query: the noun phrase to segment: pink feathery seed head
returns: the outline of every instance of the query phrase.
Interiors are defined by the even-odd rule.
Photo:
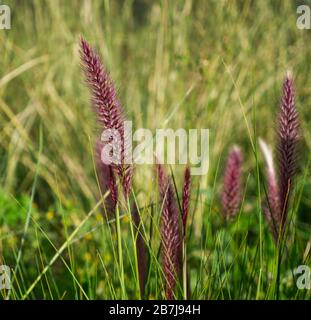
[[[116,91],[107,71],[105,69],[102,64],[99,56],[83,38],[81,38],[80,47],[80,53],[86,80],[91,90],[92,104],[99,124],[102,130],[108,129],[112,129],[117,131],[121,140],[116,149],[120,156],[120,163],[114,165],[121,180],[125,196],[128,197],[132,182],[133,169],[131,165],[125,165],[126,149],[128,142],[127,136],[125,138],[124,121],[124,117],[120,102],[118,101]]]
[[[279,190],[276,177],[273,160],[272,150],[263,140],[259,138],[259,144],[265,160],[266,166],[267,191],[267,199],[264,205],[263,210],[266,219],[271,232],[273,236],[275,242],[277,243],[278,239],[278,233],[281,222],[281,217],[279,195]]]
[[[176,278],[178,267],[179,250],[181,241],[179,230],[179,220],[178,211],[173,188],[171,182],[165,173],[163,165],[158,164],[157,168],[159,187],[160,194],[162,202],[161,227],[160,226],[161,234],[163,266],[163,270],[165,281],[165,295],[168,300],[172,300],[174,296],[173,294],[176,283]]]
[[[273,236],[274,241],[277,242],[278,238],[279,230],[281,222],[281,218],[280,205],[278,188],[276,179],[275,175],[270,172],[268,173],[267,174],[267,201],[264,207],[264,214],[265,216],[270,229]]]
[[[114,129],[118,130],[120,134],[123,133],[123,114],[119,100],[118,102],[116,91],[107,71],[104,69],[99,56],[84,39],[81,39],[81,58],[87,82],[90,86],[92,97],[92,102],[96,113],[97,119],[103,130],[104,129]]]
[[[298,132],[299,128],[299,124],[298,115],[295,103],[293,81],[292,76],[289,72],[284,79],[282,99],[281,101],[278,118],[278,130],[277,128],[278,142],[277,148],[278,154],[278,173],[279,193],[281,213],[281,226],[283,230],[286,222],[289,200],[293,181],[296,171],[297,145],[299,134]]]
[[[168,179],[165,173],[163,165],[159,164],[156,165],[158,181],[159,189],[161,197],[164,197],[167,190],[167,187]]]
[[[190,168],[187,166],[185,170],[184,177],[183,191],[182,200],[182,219],[184,235],[186,232],[186,226],[189,209],[190,200],[191,186],[191,175]]]
[[[115,175],[113,167],[102,162],[101,157],[102,144],[101,141],[97,140],[95,146],[95,154],[97,174],[98,174],[100,187],[101,189],[101,193],[104,194],[109,190],[111,192],[106,200],[106,207],[109,213],[114,212],[118,199],[118,191],[115,179]]]
[[[122,177],[122,185],[125,197],[129,197],[130,192],[132,184],[133,176],[133,166],[129,165],[127,165],[124,169]]]
[[[235,146],[230,150],[228,157],[225,169],[223,185],[223,188],[221,196],[224,217],[227,219],[234,217],[237,213],[239,209],[241,201],[241,170],[243,158],[242,153],[239,147]]]

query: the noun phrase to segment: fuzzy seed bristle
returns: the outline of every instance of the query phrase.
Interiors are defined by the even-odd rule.
[[[223,187],[221,197],[223,209],[223,214],[226,219],[234,217],[237,213],[239,209],[241,201],[241,177],[242,157],[242,153],[239,147],[235,146],[230,150],[225,169]]]
[[[299,124],[298,115],[295,103],[293,81],[291,75],[287,74],[283,84],[283,91],[278,118],[278,128],[277,132],[278,136],[278,143],[277,147],[278,155],[278,172],[279,194],[281,214],[281,227],[283,233],[286,222],[289,202],[292,189],[293,181],[296,171],[297,148]]]
[[[117,97],[116,91],[107,71],[105,69],[102,64],[99,56],[82,37],[80,44],[80,50],[81,58],[87,82],[91,90],[91,99],[98,123],[101,129],[111,129],[117,131],[121,140],[119,144],[114,148],[120,156],[119,164],[113,164],[113,169],[117,172],[122,184],[125,196],[128,197],[132,183],[133,169],[132,165],[125,164],[126,153],[128,140],[125,136],[123,111],[120,103]]]
[[[277,242],[278,240],[278,235],[281,222],[281,217],[279,197],[279,190],[275,170],[274,168],[272,152],[268,145],[261,139],[259,139],[259,144],[265,159],[266,165],[267,192],[267,199],[264,205],[263,211],[269,227],[273,236],[274,241]]]
[[[172,300],[174,297],[174,289],[176,284],[176,280],[178,268],[179,258],[181,242],[179,230],[179,222],[178,211],[174,194],[174,191],[171,182],[165,174],[163,166],[158,164],[157,167],[158,178],[160,194],[162,202],[161,229],[162,250],[163,264],[163,270],[165,281],[165,295],[168,300]]]
[[[101,161],[101,156],[102,144],[100,141],[96,141],[95,148],[95,156],[97,173],[99,178],[99,182],[102,194],[105,194],[109,189],[110,193],[106,201],[106,208],[109,214],[110,213],[114,212],[118,199],[118,191],[116,183],[115,176],[112,166],[106,164]]]

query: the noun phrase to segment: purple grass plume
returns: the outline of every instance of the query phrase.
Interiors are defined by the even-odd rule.
[[[187,219],[189,211],[190,198],[191,188],[191,175],[190,168],[188,167],[186,167],[184,175],[183,193],[182,196],[182,218],[183,230],[183,234],[186,235],[186,231]]]
[[[180,258],[180,268],[183,272],[183,283],[184,297],[187,297],[187,299],[190,299],[190,279],[189,274],[187,271],[187,233],[186,235],[187,229],[187,220],[189,212],[190,201],[191,191],[191,174],[190,167],[187,166],[184,173],[184,178],[182,198],[182,217],[183,235],[182,239],[183,247],[183,251],[181,247]]]
[[[299,136],[299,123],[297,110],[295,104],[293,82],[291,74],[289,72],[284,79],[282,97],[278,115],[277,138],[277,167],[278,171],[276,176],[274,169],[272,153],[268,146],[261,140],[259,142],[266,162],[267,196],[267,202],[264,208],[264,213],[276,244],[283,238],[287,221],[288,209],[293,182],[296,171],[297,147]]]
[[[223,210],[223,216],[227,219],[233,218],[238,212],[241,202],[241,170],[243,158],[242,153],[239,147],[235,146],[230,150],[228,157],[225,169],[224,177],[223,186],[221,197]]]
[[[161,227],[160,226],[161,234],[163,268],[163,272],[165,280],[165,295],[167,300],[174,300],[174,291],[176,284],[176,280],[179,267],[179,258],[181,243],[179,228],[179,216],[176,202],[174,194],[174,190],[171,182],[164,172],[164,167],[158,163],[157,167],[157,171],[159,188],[162,204]]]
[[[108,214],[114,213],[118,198],[118,191],[115,178],[113,167],[102,162],[101,158],[102,142],[98,140],[96,140],[95,155],[97,173],[99,181],[101,193],[103,196],[109,189],[110,193],[105,200],[105,207]]]
[[[297,144],[299,136],[299,124],[298,115],[295,103],[293,81],[291,73],[287,73],[283,85],[283,92],[278,117],[278,123],[277,134],[278,138],[277,149],[279,194],[281,215],[280,228],[281,236],[282,238],[284,232],[287,218],[289,202],[293,184],[294,177],[296,173],[297,147]]]
[[[278,239],[279,229],[281,222],[281,215],[279,195],[279,189],[277,181],[277,178],[274,166],[273,159],[272,151],[268,145],[261,139],[259,137],[259,144],[265,160],[266,165],[266,169],[267,189],[266,188],[267,195],[267,199],[264,205],[263,210],[265,217],[274,240],[277,244]]]
[[[121,146],[119,146],[120,164],[114,164],[113,168],[117,173],[121,181],[126,198],[129,194],[132,182],[133,166],[125,164],[126,154],[126,146],[128,138],[124,135],[124,117],[122,108],[120,102],[118,101],[116,91],[107,71],[105,69],[102,64],[99,56],[82,37],[80,44],[80,50],[81,58],[87,82],[91,91],[91,99],[100,129],[111,129],[117,131],[121,139]]]

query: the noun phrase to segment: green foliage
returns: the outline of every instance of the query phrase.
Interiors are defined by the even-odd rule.
[[[126,205],[120,208],[120,233],[113,217],[105,217],[94,170],[93,142],[97,133],[80,66],[78,47],[80,34],[98,48],[116,84],[128,118],[134,121],[134,128],[210,128],[210,166],[208,174],[193,181],[188,238],[188,267],[192,299],[310,299],[310,290],[297,290],[294,270],[301,264],[311,265],[310,169],[311,129],[311,91],[310,72],[311,50],[310,31],[301,31],[296,26],[297,15],[295,1],[227,1],[223,0],[143,1],[81,1],[22,1],[6,0],[12,11],[12,30],[0,30],[0,156],[0,261],[9,265],[14,271],[19,251],[22,257],[13,278],[13,287],[10,299],[94,299],[139,298],[130,211]],[[252,145],[260,136],[272,145],[275,141],[275,115],[279,102],[283,75],[289,68],[293,71],[297,96],[297,104],[302,126],[299,172],[291,205],[288,235],[279,270],[277,261],[278,253],[262,215],[261,204],[265,197],[262,156],[253,152]],[[150,260],[150,266],[145,299],[163,299],[161,260],[159,256],[159,214],[158,195],[151,167],[137,166],[135,174],[134,193],[140,208]],[[245,154],[244,177],[244,201],[238,218],[225,224],[221,217],[219,198],[226,149],[233,143],[239,144]],[[177,165],[173,170],[179,191],[181,186],[181,169]],[[28,211],[30,215],[30,224],[21,246]],[[179,283],[176,295],[181,298],[183,285]],[[34,185],[35,189],[33,201],[29,195]],[[43,139],[40,153],[40,125]],[[122,267],[118,255],[122,246]],[[6,297],[7,292],[0,291],[0,297]]]

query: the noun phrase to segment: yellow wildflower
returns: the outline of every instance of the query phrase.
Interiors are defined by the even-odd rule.
[[[48,220],[50,221],[53,220],[55,216],[54,212],[50,211],[49,210],[46,214],[47,221]]]

